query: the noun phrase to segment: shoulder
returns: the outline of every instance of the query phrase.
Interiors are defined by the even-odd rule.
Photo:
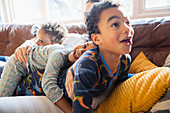
[[[77,62],[80,63],[87,64],[91,65],[89,64],[94,64],[95,63],[100,59],[99,54],[97,50],[97,48],[92,48],[94,49],[91,49],[83,53],[83,55],[79,58]]]
[[[86,72],[96,71],[98,67],[98,63],[99,57],[98,52],[95,51],[95,49],[93,49],[86,51],[72,66],[71,68],[74,73],[75,70],[79,71],[86,70]]]

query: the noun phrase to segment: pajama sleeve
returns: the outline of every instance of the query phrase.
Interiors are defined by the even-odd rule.
[[[43,90],[46,95],[51,101],[55,103],[56,102],[63,96],[63,90],[59,88],[59,86],[57,84],[57,79],[61,68],[63,68],[63,67],[66,63],[67,61],[68,63],[68,56],[69,52],[67,51],[59,52],[55,50],[55,51],[52,52],[48,59],[47,65],[46,66],[45,71],[42,78],[42,86]]]
[[[94,91],[94,87],[95,81],[97,81],[98,76],[97,78],[96,70],[97,68],[96,63],[88,58],[83,58],[77,63],[74,71],[74,81],[73,98],[73,113],[92,113],[92,106],[91,108],[92,100],[92,92]]]

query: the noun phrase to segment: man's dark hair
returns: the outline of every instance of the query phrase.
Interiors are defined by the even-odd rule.
[[[87,0],[86,3],[86,4],[90,2],[93,3],[97,2],[101,2],[103,0]]]
[[[120,5],[121,4],[117,4],[109,1],[104,1],[102,2],[94,3],[93,8],[92,6],[91,10],[88,11],[86,15],[86,23],[85,21],[87,28],[87,29],[89,36],[90,40],[91,38],[91,34],[96,33],[94,34],[99,34],[100,32],[99,27],[98,29],[98,25],[101,13],[103,10],[114,7],[119,7]]]

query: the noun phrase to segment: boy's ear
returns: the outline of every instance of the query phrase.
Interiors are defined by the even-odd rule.
[[[97,45],[101,45],[101,39],[100,34],[92,34],[91,37],[92,41]]]

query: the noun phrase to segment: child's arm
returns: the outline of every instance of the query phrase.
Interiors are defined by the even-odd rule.
[[[84,112],[88,113],[92,113],[92,102],[93,100],[92,95],[94,95],[95,89],[96,82],[98,78],[98,74],[96,73],[99,71],[96,71],[97,67],[95,61],[92,60],[88,58],[83,58],[75,64],[72,66],[76,66],[72,68],[76,70],[74,70],[74,79],[73,96],[73,113],[84,113]]]
[[[64,111],[70,113],[68,112],[72,112],[72,110],[71,106],[63,96],[64,94],[63,90],[61,89],[60,88],[57,84],[59,73],[61,68],[65,67],[65,63],[66,65],[68,62],[68,54],[71,52],[67,50],[61,52],[61,49],[59,53],[57,50],[56,50],[52,52],[49,57],[48,60],[45,70],[45,71],[42,78],[42,87],[44,92],[49,99]]]
[[[74,78],[72,73],[71,70],[68,70],[66,78],[65,85],[67,92],[67,93],[69,97],[69,98],[73,99],[73,90],[74,82]]]
[[[74,113],[72,111],[72,107],[70,103],[68,103],[68,102],[63,95],[62,98],[58,100],[55,104],[59,107],[66,113]]]

